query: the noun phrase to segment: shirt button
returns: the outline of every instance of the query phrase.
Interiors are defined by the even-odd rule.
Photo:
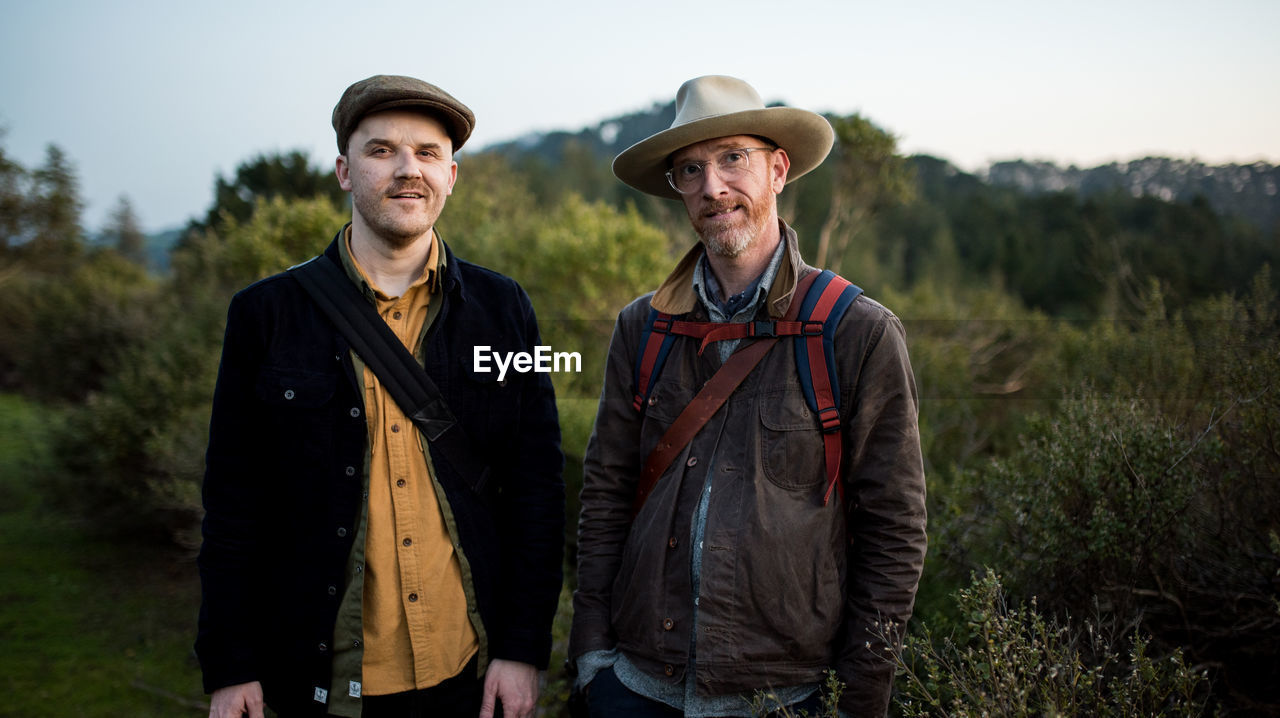
[[[328,646],[326,642],[322,642],[318,644],[318,650],[323,653],[328,651]]]
[[[418,599],[418,595],[415,593],[410,593],[408,596],[408,600],[411,602],[416,602]]]
[[[663,620],[662,626],[664,630],[669,631],[674,628],[674,622],[671,618],[667,618]]]
[[[360,415],[360,410],[357,406],[350,409],[350,416],[353,418],[358,418]]]
[[[393,424],[391,428],[392,433],[397,433],[401,430],[398,424]]]
[[[346,476],[351,477],[355,475],[356,471],[355,466],[347,466],[345,470]]]
[[[359,574],[363,572],[363,565],[358,563],[355,567],[355,573]]]
[[[402,544],[407,547],[411,545],[412,543],[412,539],[407,537],[403,539]]]
[[[669,676],[669,677],[674,675],[674,668],[671,664],[664,665],[664,671],[665,675]]]
[[[402,318],[402,313],[399,311],[395,311],[393,314],[393,318],[398,320]]]
[[[406,485],[406,481],[403,479],[398,479],[396,482],[396,486],[399,487],[403,487]]]
[[[671,548],[675,548],[678,543],[677,539],[675,537],[671,537],[668,542],[668,546]]]
[[[294,390],[290,389],[286,389],[284,392],[284,398],[287,400],[292,400],[295,396]]]
[[[347,534],[347,529],[344,527],[339,527],[336,532],[339,537],[345,537]]]
[[[352,644],[354,648],[359,648],[361,645],[361,641],[358,639],[354,640]]]
[[[685,464],[689,467],[693,467],[697,465],[698,461],[697,457],[690,457]]]

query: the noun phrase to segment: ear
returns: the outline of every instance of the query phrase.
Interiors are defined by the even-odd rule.
[[[350,167],[345,155],[340,155],[336,157],[335,168],[335,172],[341,189],[345,191],[350,192],[352,188],[350,177]]]
[[[770,177],[772,190],[776,194],[780,194],[785,186],[790,165],[789,157],[784,149],[780,148],[772,153],[772,163],[770,169]]]
[[[453,188],[457,178],[458,163],[452,160],[450,168],[450,175],[445,195],[448,196],[452,195]]]

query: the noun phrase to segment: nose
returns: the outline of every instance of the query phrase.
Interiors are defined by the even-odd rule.
[[[712,198],[728,193],[728,187],[726,182],[720,175],[713,162],[704,167],[702,185],[701,189],[704,196]]]
[[[395,176],[398,178],[411,178],[421,176],[421,170],[416,161],[415,154],[411,151],[398,153],[395,169]]]

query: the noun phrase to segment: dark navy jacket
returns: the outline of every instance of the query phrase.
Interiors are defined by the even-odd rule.
[[[282,272],[240,291],[231,302],[212,413],[204,488],[204,540],[199,559],[203,587],[197,648],[207,690],[254,680],[262,681],[268,703],[278,711],[314,711],[314,688],[329,686],[332,635],[362,501],[366,439],[362,382],[356,377],[348,344],[293,278]],[[431,446],[432,462],[456,521],[460,546],[470,565],[488,656],[546,666],[550,651],[550,629],[562,580],[564,493],[557,413],[549,374],[509,372],[500,383],[495,372],[475,373],[472,366],[475,345],[490,345],[492,352],[532,352],[540,340],[529,298],[512,279],[453,257],[447,246],[441,308],[424,341],[425,366],[491,474],[482,494],[477,494]],[[336,241],[324,252],[341,266]]]

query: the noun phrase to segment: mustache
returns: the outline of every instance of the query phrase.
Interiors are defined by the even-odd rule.
[[[716,200],[708,203],[703,206],[703,214],[721,213],[730,211],[739,206],[738,202],[731,200]]]
[[[409,183],[402,183],[394,185],[386,192],[387,196],[393,196],[402,193],[411,192],[421,194],[425,196],[429,194],[427,190],[426,185],[422,183],[411,182]]]

